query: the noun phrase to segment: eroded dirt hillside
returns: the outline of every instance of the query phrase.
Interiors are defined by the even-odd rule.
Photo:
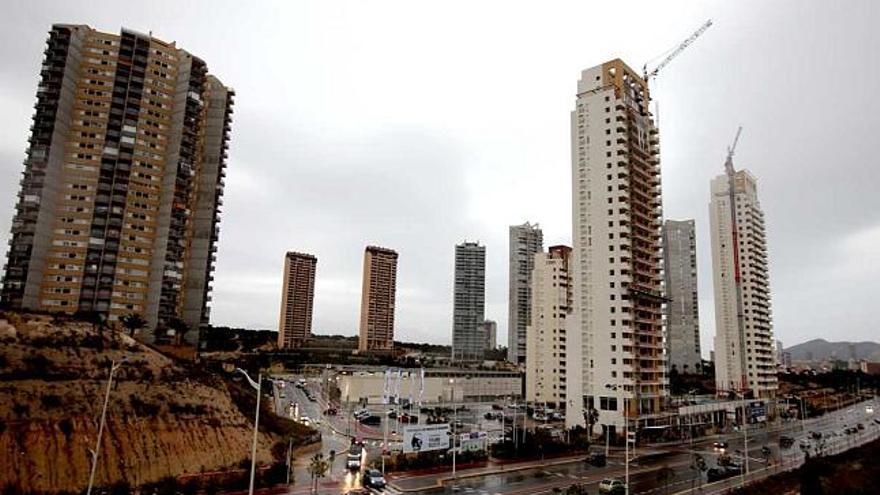
[[[126,361],[115,374],[95,483],[104,487],[120,481],[136,486],[171,476],[229,469],[249,459],[252,436],[252,415],[243,413],[253,406],[253,393],[221,377],[176,362],[120,332],[96,328],[88,323],[60,320],[47,316],[0,313],[0,486],[14,493],[80,491],[87,485],[91,450],[94,446],[111,360]],[[259,436],[258,461],[270,463],[284,434],[307,434],[292,427],[280,433],[277,418],[267,417],[266,429]]]

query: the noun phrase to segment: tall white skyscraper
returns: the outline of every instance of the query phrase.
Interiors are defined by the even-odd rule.
[[[455,246],[455,258],[453,324],[453,336],[452,357],[456,360],[479,360],[483,359],[486,346],[486,337],[485,330],[480,326],[484,323],[485,307],[485,247],[476,242],[465,242]]]
[[[601,424],[613,426],[618,434],[624,421],[624,409],[632,425],[649,425],[659,417],[668,389],[664,351],[662,313],[661,198],[658,132],[648,108],[649,100],[647,83],[618,58],[582,72],[578,85],[576,105],[571,115],[573,224],[574,245],[571,274],[574,280],[574,329],[568,337],[569,360],[567,426],[581,414],[583,406],[598,409]],[[575,399],[579,386],[583,400]]]
[[[572,294],[568,276],[571,248],[567,246],[551,246],[548,251],[535,254],[534,269],[532,279],[532,302],[531,321],[527,328],[526,363],[526,401],[546,403],[555,407],[559,405],[563,406],[567,405],[567,322],[570,315]]]
[[[697,266],[695,220],[665,220],[663,228],[663,244],[665,287],[667,299],[667,354],[669,370],[675,368],[678,373],[695,373],[701,362],[697,284]]]
[[[727,174],[718,176],[711,183],[710,220],[713,268],[716,327],[714,344],[715,356],[716,390],[719,395],[734,391],[750,391],[757,397],[773,397],[777,388],[776,361],[770,311],[770,298],[764,216],[758,199],[756,179],[747,170],[734,171],[732,161],[728,159]]]
[[[531,288],[532,272],[534,264],[534,255],[543,250],[543,235],[539,225],[526,223],[509,227],[509,309],[508,332],[508,361],[519,364],[524,364],[526,357],[526,327],[529,323],[531,312]]]

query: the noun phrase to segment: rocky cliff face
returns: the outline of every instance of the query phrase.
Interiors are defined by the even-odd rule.
[[[249,460],[252,435],[252,416],[243,412],[253,405],[253,394],[220,377],[190,369],[124,335],[108,329],[98,331],[91,324],[57,320],[44,316],[0,314],[0,488],[18,492],[40,492],[81,491],[87,484],[91,462],[90,449],[94,448],[111,360],[125,361],[114,376],[96,476],[96,486],[107,486],[120,481],[136,486],[171,476],[229,469]],[[269,463],[272,459],[272,447],[283,439],[276,418],[267,417],[268,429],[259,433],[258,462]],[[283,434],[306,434],[290,426]],[[241,400],[249,393],[252,397],[247,405]]]

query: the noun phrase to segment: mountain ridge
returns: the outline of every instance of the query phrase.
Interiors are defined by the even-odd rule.
[[[790,353],[793,361],[803,360],[818,361],[831,359],[850,360],[848,359],[875,361],[880,361],[880,343],[869,341],[852,342],[848,341],[831,341],[821,338],[817,338],[786,348],[785,351]]]

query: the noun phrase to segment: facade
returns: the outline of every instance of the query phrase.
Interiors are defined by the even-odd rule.
[[[663,244],[665,288],[667,300],[666,308],[667,322],[667,364],[670,371],[674,368],[680,373],[695,373],[701,364],[697,277],[696,234],[694,220],[665,220],[663,228]]]
[[[294,252],[289,252],[285,255],[281,305],[279,324],[278,347],[283,349],[301,347],[311,335],[314,293],[317,258],[313,255]]]
[[[509,227],[509,280],[508,361],[517,364],[524,364],[526,353],[526,327],[530,322],[531,300],[531,280],[535,253],[543,251],[543,235],[539,225],[526,223]]]
[[[776,361],[772,328],[764,216],[758,199],[756,178],[746,171],[734,171],[732,161],[728,159],[727,174],[716,177],[711,183],[710,217],[716,323],[715,350],[716,390],[719,395],[732,391],[750,392],[757,398],[773,397],[777,388]]]
[[[365,251],[364,258],[361,311],[358,348],[360,352],[389,352],[393,350],[396,290],[396,280],[398,253],[390,249],[373,246],[368,246]]]
[[[536,253],[532,278],[532,301],[531,322],[527,329],[526,362],[526,402],[541,402],[563,407],[567,401],[566,387],[567,351],[567,323],[571,312],[572,294],[568,273],[571,256],[571,248],[567,246],[551,246],[546,253]]]
[[[41,72],[30,140],[12,227],[10,246],[3,282],[2,302],[12,308],[70,313],[81,312],[97,313],[112,322],[132,312],[142,315],[150,328],[176,326],[181,320],[192,330],[208,323],[210,294],[217,244],[234,92],[209,73],[205,62],[174,45],[138,32],[123,29],[120,34],[103,33],[84,25],[55,24],[50,31]],[[195,343],[198,331],[187,332],[185,340]],[[143,333],[149,341],[155,335],[149,331]]]
[[[485,320],[478,325],[478,331],[484,338],[484,350],[495,350],[497,347],[497,323],[492,320]]]
[[[598,409],[603,424],[620,429],[625,417],[645,425],[659,417],[668,391],[664,346],[661,235],[661,192],[658,132],[648,108],[650,99],[646,82],[618,58],[582,72],[578,85],[575,109],[571,114],[573,226],[572,276],[573,280],[573,330],[568,331],[568,409],[565,419],[583,422],[582,407]]]
[[[486,337],[479,327],[484,321],[485,305],[485,247],[476,242],[465,242],[455,246],[455,262],[453,316],[452,360],[482,360],[486,349]]]

